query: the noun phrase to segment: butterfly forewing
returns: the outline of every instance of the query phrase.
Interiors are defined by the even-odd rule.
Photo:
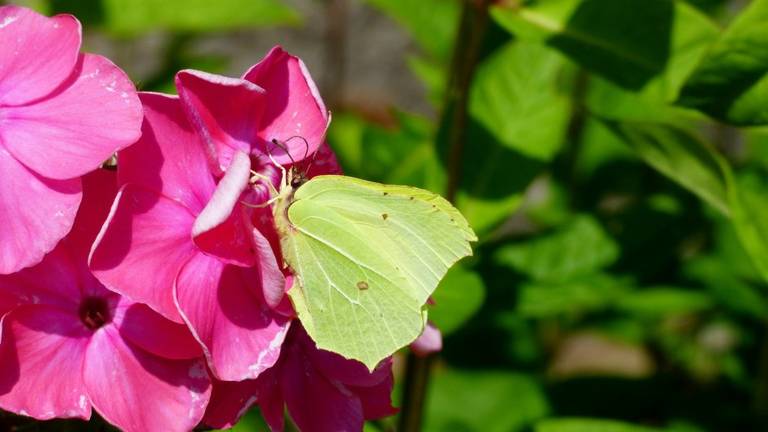
[[[297,277],[298,284],[289,292],[301,320],[318,346],[361,361],[372,369],[381,360],[414,340],[422,332],[426,316],[423,306],[449,267],[459,259],[472,253],[468,242],[476,238],[465,220],[449,203],[437,195],[420,189],[402,186],[388,186],[343,176],[318,176],[297,189],[287,214],[291,230],[284,230],[282,242],[286,259]]]

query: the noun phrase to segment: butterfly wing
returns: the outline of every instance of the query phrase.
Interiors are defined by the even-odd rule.
[[[463,257],[472,254],[469,242],[477,239],[463,217],[450,203],[438,195],[413,187],[384,185],[348,177],[328,175],[315,177],[297,190],[287,211],[288,224],[281,239],[285,259],[297,276],[296,283],[289,293],[302,323],[319,347],[362,362],[372,369],[380,361],[411,342],[422,332],[426,319],[425,303],[451,265]]]

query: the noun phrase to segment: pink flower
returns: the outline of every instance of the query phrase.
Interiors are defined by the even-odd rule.
[[[425,357],[441,351],[443,345],[442,334],[436,326],[430,322],[428,322],[420,336],[415,341],[411,343],[409,347],[416,356]]]
[[[14,274],[0,277],[0,292],[16,298],[18,305],[3,317],[0,346],[0,408],[39,419],[59,417],[90,418],[92,406],[107,420],[125,431],[186,431],[198,424],[210,397],[211,386],[199,346],[184,326],[168,321],[147,307],[105,289],[87,269],[87,256],[91,243],[115,193],[115,178],[111,172],[100,170],[84,177],[84,200],[71,233],[37,265]]]
[[[269,208],[255,210],[249,205],[266,201],[272,188],[279,183],[280,171],[273,162],[299,161],[316,153],[321,156],[316,165],[328,172],[338,167],[323,140],[329,117],[302,62],[276,47],[245,75],[248,80],[229,78],[193,71],[182,71],[176,76],[181,98],[154,94],[140,95],[146,111],[142,140],[119,154],[119,176],[122,189],[91,256],[91,267],[101,282],[127,297],[146,304],[171,320],[187,323],[202,346],[212,372],[219,380],[234,381],[254,378],[276,362],[293,312],[284,294],[287,284],[279,266],[279,247]],[[280,140],[290,155],[272,143],[272,139]],[[301,139],[291,137],[302,133]]]
[[[215,171],[226,169],[237,151],[242,151],[255,157],[260,164],[269,164],[270,160],[266,156],[270,153],[281,166],[297,162],[314,153],[323,144],[330,117],[315,85],[302,61],[275,46],[261,61],[246,72],[242,78],[230,78],[192,70],[180,71],[176,77],[176,85],[191,123],[203,140]],[[281,141],[286,149],[277,148],[272,142],[273,138]]]
[[[157,94],[141,94],[146,114],[142,138],[137,144],[119,153],[119,180],[122,185],[107,221],[95,244],[90,263],[95,275],[108,287],[135,301],[142,302],[171,320],[187,323],[202,346],[212,372],[220,379],[234,381],[255,377],[277,360],[291,318],[273,310],[283,299],[285,281],[269,242],[250,222],[250,210],[238,201],[249,184],[251,161],[245,153],[237,152],[223,177],[216,178],[209,167],[203,145],[185,118],[179,98]]]
[[[302,432],[341,432],[362,430],[364,421],[393,415],[398,411],[392,406],[390,397],[393,384],[391,360],[383,361],[371,374],[362,363],[346,359],[334,353],[317,349],[314,343],[299,324],[294,325],[287,338],[279,361],[275,366],[262,374],[259,378],[238,383],[214,382],[213,393],[203,423],[213,427],[221,428],[233,426],[251,405],[258,402],[265,419],[273,431],[282,431],[284,427],[284,406]]]
[[[114,152],[135,142],[140,134],[141,108],[133,85],[121,70],[101,56],[80,53],[81,31],[79,22],[69,14],[47,18],[28,9],[4,5],[0,10],[0,143],[0,221],[0,274],[7,274],[38,263],[71,228],[81,199],[81,176],[95,169]]]

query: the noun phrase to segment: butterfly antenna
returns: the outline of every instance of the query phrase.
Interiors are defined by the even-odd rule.
[[[275,138],[272,138],[271,143],[285,152],[288,157],[291,161],[292,165],[295,165],[296,163],[286,146]],[[272,156],[268,150],[268,153],[270,157],[272,160]]]
[[[287,142],[293,139],[297,138],[302,140],[305,144],[305,152],[303,157],[302,160],[306,159],[308,155],[309,145],[308,141],[303,137],[298,135],[294,135],[285,140],[284,142]]]

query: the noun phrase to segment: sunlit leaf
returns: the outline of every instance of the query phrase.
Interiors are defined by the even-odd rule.
[[[178,31],[215,31],[260,26],[287,24],[297,24],[300,19],[299,14],[279,0],[218,0],[214,2],[205,0],[102,0],[104,24],[109,31],[121,35],[133,35],[153,29],[164,29]]]
[[[517,306],[519,313],[524,316],[537,318],[552,317],[564,315],[570,315],[604,309],[613,304],[629,291],[629,284],[625,281],[603,274],[596,274],[573,278],[560,282],[535,282],[524,284],[521,288]]]
[[[739,178],[729,178],[729,195],[734,226],[743,246],[752,259],[753,263],[765,280],[768,281],[768,222],[768,192],[766,182],[754,176],[746,176]]]
[[[626,295],[619,301],[618,306],[621,310],[634,314],[648,316],[662,316],[678,314],[698,312],[710,308],[713,304],[712,299],[704,292],[689,289],[685,289],[673,287],[654,287],[635,291]]]
[[[686,76],[718,34],[717,27],[699,12],[684,3],[670,0],[627,0],[619,2],[612,0],[554,0],[534,3],[518,9],[501,6],[494,8],[492,13],[498,23],[523,39],[543,41],[559,50],[585,68],[627,89],[638,90],[651,86],[661,99],[672,100]]]
[[[618,245],[605,231],[596,220],[588,216],[584,215],[578,217],[554,233],[527,241],[503,247],[496,253],[496,259],[499,263],[511,266],[517,271],[539,280],[564,280],[571,277],[588,274],[612,264],[618,258],[619,252]]]
[[[428,432],[449,431],[521,432],[534,421],[545,416],[549,410],[548,404],[541,388],[533,378],[525,375],[501,372],[463,372],[449,371],[437,371],[431,381],[427,405],[424,430]]]
[[[432,296],[435,306],[429,309],[429,318],[441,331],[444,335],[448,335],[457,329],[475,314],[482,304],[485,296],[485,288],[482,280],[477,273],[466,269],[458,265],[450,269]]]
[[[639,156],[655,169],[691,191],[717,209],[726,214],[730,213],[726,190],[726,179],[723,171],[725,163],[719,155],[702,141],[687,131],[674,127],[658,124],[639,122],[607,122],[608,126],[629,145],[634,149]]]
[[[558,89],[558,80],[566,67],[562,57],[552,50],[534,43],[512,42],[499,49],[478,68],[472,88],[469,109],[471,114],[503,144],[529,157],[544,160],[551,159],[563,143],[570,113],[569,98]]]
[[[685,84],[678,102],[683,105],[699,109],[722,120],[741,125],[768,124],[768,33],[765,28],[768,24],[768,0],[754,0],[732,23],[713,46]]]
[[[536,424],[535,432],[662,432],[662,430],[613,420],[599,419],[563,418],[565,419],[547,419]]]

